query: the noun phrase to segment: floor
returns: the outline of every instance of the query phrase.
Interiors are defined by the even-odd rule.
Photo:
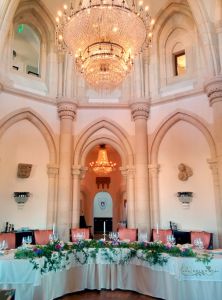
[[[142,295],[138,293],[130,291],[115,290],[115,291],[106,290],[96,291],[92,291],[86,290],[86,291],[70,294],[63,297],[56,299],[65,300],[114,300],[118,299],[125,300],[158,300],[158,298],[154,298],[149,296]]]

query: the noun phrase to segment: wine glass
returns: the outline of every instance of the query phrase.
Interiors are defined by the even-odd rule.
[[[3,249],[4,250],[8,249],[8,244],[7,240],[3,240],[2,244],[4,245],[2,245]]]
[[[201,238],[198,238],[194,239],[194,245],[196,250],[203,250],[204,248],[203,242]]]
[[[26,239],[27,244],[30,245],[32,242],[32,236],[27,236]]]
[[[22,245],[25,246],[26,246],[27,242],[27,237],[24,237],[23,235],[22,241]]]
[[[142,230],[139,234],[138,240],[140,241],[138,242],[147,242],[148,240],[148,236],[147,232],[143,231]]]
[[[170,245],[174,246],[175,244],[175,237],[172,235],[167,235],[167,241]]]
[[[4,243],[3,242],[5,241],[0,241],[0,255],[3,255],[4,254],[3,249]]]

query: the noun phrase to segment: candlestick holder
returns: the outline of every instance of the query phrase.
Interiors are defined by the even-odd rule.
[[[106,233],[104,231],[103,236],[103,240],[106,241]]]

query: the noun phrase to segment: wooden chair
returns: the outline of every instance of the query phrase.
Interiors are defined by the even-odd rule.
[[[14,300],[15,298],[15,289],[0,289],[0,299],[3,300]]]
[[[82,233],[83,239],[89,239],[90,235],[90,229],[88,228],[72,228],[71,231],[71,240],[72,242],[76,242],[79,239],[77,238],[79,233],[80,236]]]
[[[8,249],[15,249],[16,245],[15,233],[13,232],[10,232],[6,233],[0,233],[0,241],[6,240],[8,244]]]
[[[126,240],[130,242],[138,241],[137,240],[138,230],[133,228],[132,229],[128,228],[119,228],[118,231],[119,235],[119,239],[122,240]]]
[[[166,244],[167,242],[167,237],[168,235],[172,235],[172,230],[170,229],[159,229],[159,233],[157,235],[157,229],[153,229],[152,232],[152,240],[154,241],[158,240],[163,242],[162,243]]]
[[[200,238],[203,242],[204,249],[208,249],[211,248],[212,250],[212,233],[211,233],[204,231],[191,231],[191,243],[194,244],[194,240],[198,238]]]
[[[39,245],[44,245],[48,244],[49,240],[49,236],[53,234],[53,230],[36,230],[34,231],[35,243]]]

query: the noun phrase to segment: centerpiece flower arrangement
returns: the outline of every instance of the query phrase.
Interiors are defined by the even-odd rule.
[[[89,259],[96,260],[99,251],[103,259],[110,263],[127,264],[135,257],[142,261],[144,261],[151,265],[158,265],[162,266],[167,263],[170,256],[181,257],[193,257],[205,264],[209,264],[213,256],[207,253],[198,254],[191,249],[186,247],[173,245],[169,243],[165,244],[159,241],[153,242],[130,242],[132,243],[121,242],[113,244],[111,242],[102,240],[81,240],[75,243],[65,243],[59,240],[55,241],[52,241],[46,245],[36,245],[31,248],[24,248],[22,247],[15,252],[15,259],[29,259],[32,264],[34,269],[40,269],[41,273],[52,271],[56,271],[67,267],[72,262],[83,265],[87,263]]]

